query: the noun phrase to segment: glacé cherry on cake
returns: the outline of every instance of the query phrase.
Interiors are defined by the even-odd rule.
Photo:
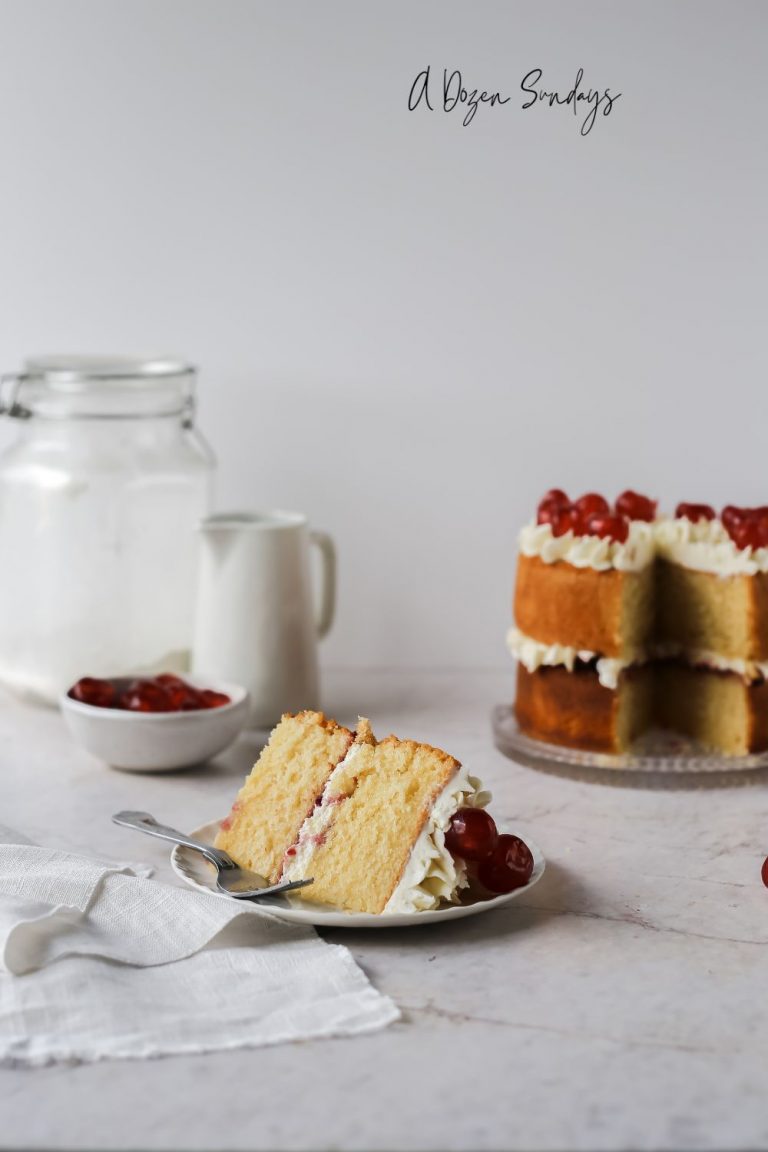
[[[522,529],[514,602],[515,627],[508,634],[509,647],[519,663],[515,711],[522,731],[537,739],[596,751],[623,752],[651,725],[661,724],[728,754],[743,754],[768,748],[768,508],[725,507],[719,518],[709,504],[679,503],[674,517],[657,517],[656,502],[631,490],[621,494],[612,506],[596,492],[571,502],[561,489],[553,489],[541,500],[535,522]]]

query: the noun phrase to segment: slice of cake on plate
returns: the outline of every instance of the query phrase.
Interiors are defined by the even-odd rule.
[[[510,891],[527,883],[534,863],[528,848],[515,836],[498,834],[493,820],[484,809],[491,797],[454,757],[429,745],[390,736],[377,743],[368,721],[361,718],[354,734],[320,714],[307,711],[296,716],[284,716],[239,793],[229,816],[223,821],[216,843],[240,863],[266,876],[272,882],[313,877],[314,883],[301,891],[301,900],[367,913],[421,912],[459,901],[472,879],[485,894]]]

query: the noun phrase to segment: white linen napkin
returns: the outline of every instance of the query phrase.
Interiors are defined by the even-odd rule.
[[[375,990],[345,947],[324,943],[312,929],[284,923],[258,905],[227,900],[159,883],[138,866],[37,847],[0,826],[0,1063],[33,1066],[54,1062],[146,1057],[239,1048],[315,1037],[352,1035],[384,1027],[401,1015],[392,1001]]]

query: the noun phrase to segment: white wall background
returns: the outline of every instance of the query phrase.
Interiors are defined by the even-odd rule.
[[[172,350],[202,367],[201,423],[220,458],[219,506],[293,506],[336,535],[342,564],[338,624],[324,654],[331,664],[504,665],[516,528],[546,487],[616,491],[631,485],[665,500],[768,501],[766,374],[768,6],[758,3],[313,2],[276,4],[251,0],[1,0],[0,22],[0,367],[12,370],[30,352]],[[472,86],[499,88],[514,99],[502,109],[482,108],[466,130],[454,114],[406,111],[412,78],[426,65],[461,69]],[[565,109],[521,111],[520,79],[534,66],[565,93],[581,65],[586,83],[622,92],[621,99],[585,139]]]

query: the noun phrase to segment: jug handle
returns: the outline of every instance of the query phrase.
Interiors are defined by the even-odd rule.
[[[336,593],[336,553],[334,544],[332,539],[327,533],[319,531],[311,531],[310,536],[311,542],[319,549],[322,561],[322,587],[319,613],[316,625],[317,633],[319,638],[326,636],[332,625],[335,613]]]

